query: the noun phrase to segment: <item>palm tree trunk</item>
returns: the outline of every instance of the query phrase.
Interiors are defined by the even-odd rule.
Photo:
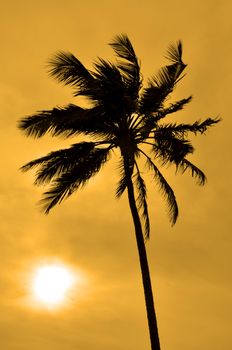
[[[127,186],[129,203],[134,225],[136,237],[137,246],[139,255],[140,265],[142,276],[146,307],[150,338],[151,346],[151,350],[160,350],[160,345],[158,331],[157,323],[154,304],[150,275],[147,257],[144,239],[141,223],[137,208],[135,199],[133,183],[131,177],[132,176],[129,161],[124,155],[124,166],[125,172],[127,179]]]

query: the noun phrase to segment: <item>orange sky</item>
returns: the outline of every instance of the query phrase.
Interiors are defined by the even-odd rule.
[[[93,350],[132,350],[150,349],[136,247],[126,196],[116,201],[114,195],[117,179],[117,164],[114,160],[83,190],[52,211],[49,216],[42,215],[37,204],[43,189],[33,187],[33,174],[22,174],[17,170],[21,165],[54,149],[68,145],[69,141],[45,138],[40,140],[26,139],[15,126],[19,119],[36,111],[75,102],[70,88],[65,88],[48,78],[46,71],[46,61],[57,50],[71,50],[89,69],[96,56],[112,59],[112,52],[107,44],[115,34],[127,32],[141,61],[144,78],[154,73],[165,63],[165,51],[170,42],[182,39],[184,46],[184,62],[188,63],[187,75],[180,83],[174,96],[179,99],[193,94],[194,99],[185,109],[174,117],[176,121],[189,122],[219,115],[223,118],[223,122],[211,129],[209,133],[194,140],[197,151],[192,159],[207,174],[208,182],[204,188],[197,187],[189,176],[175,176],[171,170],[165,170],[168,180],[175,190],[180,208],[180,216],[175,228],[170,227],[163,201],[153,184],[149,184],[149,199],[152,227],[150,240],[147,245],[154,289],[162,350],[215,350],[232,348],[231,329],[232,316],[231,309],[231,169],[229,135],[232,125],[229,109],[231,102],[231,1],[163,1],[145,0],[141,3],[134,0],[112,2],[104,0],[68,1],[53,0],[29,1],[8,1],[0,5],[1,79],[0,84],[2,161],[0,203],[1,222],[0,315],[0,350]],[[71,295],[68,306],[55,312],[33,307],[28,302],[31,272],[39,262],[60,260],[85,274],[87,283]]]

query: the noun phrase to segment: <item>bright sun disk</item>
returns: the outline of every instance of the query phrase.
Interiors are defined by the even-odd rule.
[[[56,265],[47,265],[37,269],[33,282],[33,292],[37,299],[46,304],[51,306],[57,304],[61,303],[65,298],[67,292],[73,284],[73,276],[71,272],[66,268],[62,266]]]

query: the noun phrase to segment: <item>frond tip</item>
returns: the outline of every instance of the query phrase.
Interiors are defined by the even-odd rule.
[[[121,177],[120,181],[118,183],[116,190],[116,198],[120,198],[124,192],[127,186],[127,184],[126,177]]]
[[[134,49],[130,40],[126,34],[120,34],[122,35],[117,35],[114,39],[110,44],[119,60],[118,59],[117,67],[121,73],[124,81],[131,94],[133,98],[137,98],[141,83],[140,66],[136,55]]]
[[[138,209],[142,211],[142,216],[144,223],[144,233],[145,239],[149,239],[150,235],[150,225],[148,209],[147,200],[147,192],[145,182],[141,176],[139,172],[138,172],[136,176],[136,188],[138,193],[137,200]]]
[[[118,169],[119,167],[120,179],[117,185],[116,192],[115,194],[116,198],[120,198],[126,189],[127,187],[127,181],[124,166],[123,160],[121,159],[120,158]]]
[[[93,83],[94,79],[91,74],[84,66],[74,55],[69,52],[60,51],[53,56],[48,62],[49,68],[48,72],[50,76],[55,78],[59,82],[66,84],[64,85],[69,85],[77,87],[88,87]]]
[[[206,184],[207,179],[204,173],[198,167],[193,164],[188,160],[187,159],[183,159],[176,167],[177,171],[181,171],[183,173],[188,170],[191,172],[192,177],[196,179],[198,185],[202,186]]]
[[[141,153],[146,157],[147,161],[146,163],[149,169],[152,170],[154,178],[156,181],[158,185],[160,190],[167,202],[170,220],[172,225],[176,223],[178,216],[179,211],[176,199],[174,192],[171,187],[168,183],[167,181],[154,163],[149,156],[147,156],[144,152],[140,150]]]
[[[182,53],[183,49],[182,48],[182,44],[181,40],[178,40],[175,45],[175,43],[170,44],[168,48],[166,58],[168,59],[173,63],[183,63],[182,60]]]

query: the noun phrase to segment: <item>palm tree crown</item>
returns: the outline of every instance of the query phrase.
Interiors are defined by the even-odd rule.
[[[84,66],[75,56],[68,52],[59,52],[49,61],[50,67],[50,75],[66,85],[71,85],[74,89],[74,96],[85,96],[91,103],[88,108],[83,108],[73,104],[50,110],[44,110],[21,120],[19,126],[28,136],[41,137],[47,133],[56,136],[62,135],[68,137],[82,134],[93,137],[91,142],[84,141],[73,144],[70,148],[52,152],[45,156],[30,162],[22,167],[23,172],[38,166],[35,183],[39,185],[48,183],[52,186],[44,194],[43,202],[45,213],[87,183],[90,178],[96,174],[109,159],[114,148],[120,149],[121,175],[116,191],[116,196],[120,197],[127,187],[127,180],[128,176],[132,178],[137,194],[137,207],[144,221],[144,236],[148,239],[150,229],[146,195],[146,186],[140,170],[138,158],[143,157],[147,166],[152,172],[161,190],[167,201],[171,223],[175,223],[178,216],[178,208],[174,192],[157,166],[156,161],[160,159],[162,165],[173,164],[177,171],[184,172],[188,169],[201,186],[205,183],[206,178],[203,172],[186,158],[194,149],[188,137],[190,133],[203,133],[211,126],[220,120],[216,118],[208,118],[202,122],[198,121],[192,124],[163,123],[165,116],[180,110],[191,101],[191,96],[180,100],[167,106],[166,101],[178,82],[183,76],[183,72],[186,66],[182,60],[182,45],[180,40],[175,44],[170,45],[167,54],[170,64],[160,69],[157,74],[151,77],[146,87],[142,87],[142,80],[139,62],[132,45],[127,35],[123,34],[115,37],[110,44],[117,56],[117,60],[115,64],[100,58],[95,62],[93,71],[87,70]],[[144,150],[143,145],[147,145],[146,150],[150,147],[150,155]]]

